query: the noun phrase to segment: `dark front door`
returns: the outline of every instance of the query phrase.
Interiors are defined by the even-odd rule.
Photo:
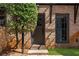
[[[32,44],[37,44],[44,45],[45,43],[45,37],[44,39],[45,35],[45,31],[44,33],[45,29],[45,26],[44,28],[45,24],[45,13],[39,13],[38,15],[38,19],[36,29],[35,27],[34,33],[33,31],[31,37],[32,35]]]
[[[69,14],[56,14],[56,42],[59,43],[67,43],[68,41],[69,31],[68,33],[69,29]]]

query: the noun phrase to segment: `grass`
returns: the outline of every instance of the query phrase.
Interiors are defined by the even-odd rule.
[[[52,55],[57,55],[70,56],[79,56],[79,49],[75,48],[51,48],[53,49],[48,49],[49,53],[47,54]]]

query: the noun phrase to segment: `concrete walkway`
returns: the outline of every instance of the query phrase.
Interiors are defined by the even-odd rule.
[[[30,50],[28,50],[28,55],[48,55],[48,51],[45,46],[46,45],[41,45],[33,44]]]
[[[21,49],[12,49],[11,51],[7,51],[2,54],[2,56],[27,56],[28,54],[27,55],[28,49],[24,49],[24,53],[22,54],[21,50],[22,51]],[[7,53],[6,54],[6,52],[7,52]]]
[[[33,46],[29,49],[24,49],[24,53],[22,55],[22,51],[21,53],[22,49],[12,49],[9,51],[4,52],[2,55],[3,56],[23,56],[36,55],[48,55],[48,51],[45,46],[46,45],[34,45],[36,44],[32,45]]]
[[[34,55],[32,56],[37,55],[35,56],[44,55],[48,55],[48,50],[47,49],[45,50],[46,49],[42,50],[32,50],[24,49],[24,51],[23,55],[21,51],[23,50],[19,49],[15,49],[11,51],[7,51],[7,53],[3,53],[2,56],[29,56]]]
[[[30,50],[28,51],[28,55],[48,55],[48,50],[46,49],[42,50]]]

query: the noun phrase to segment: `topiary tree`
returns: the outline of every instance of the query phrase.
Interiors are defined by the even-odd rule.
[[[3,6],[7,9],[7,13],[11,16],[11,19],[7,21],[8,30],[12,33],[16,33],[16,38],[18,42],[18,32],[21,32],[22,34],[22,54],[24,50],[24,32],[28,32],[33,31],[37,23],[37,8],[36,4],[30,3],[21,3],[19,4],[5,4],[1,6]],[[18,43],[17,42],[17,44],[18,44]]]

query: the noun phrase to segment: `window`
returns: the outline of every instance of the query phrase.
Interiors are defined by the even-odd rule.
[[[1,7],[0,8],[0,26],[4,26],[5,24],[5,8]]]
[[[69,29],[68,31],[69,27],[68,29],[69,25],[68,26],[69,22],[69,14],[56,14],[56,42],[59,43],[64,43],[68,42],[68,37],[69,33],[68,35],[69,31],[68,33]]]

